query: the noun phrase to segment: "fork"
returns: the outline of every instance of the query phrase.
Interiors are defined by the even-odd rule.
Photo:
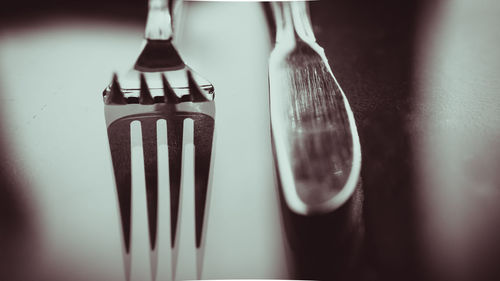
[[[147,214],[150,252],[155,256],[158,246],[158,221],[168,218],[158,218],[158,194],[158,174],[165,171],[158,171],[158,145],[157,140],[158,120],[166,120],[170,206],[170,241],[172,269],[172,278],[175,279],[175,273],[179,240],[178,229],[180,219],[182,162],[184,123],[187,118],[193,120],[194,132],[190,132],[194,146],[194,189],[195,238],[192,242],[195,246],[197,259],[196,272],[197,278],[201,277],[205,221],[207,216],[210,173],[211,169],[215,116],[214,87],[185,64],[172,43],[173,33],[171,12],[174,8],[173,2],[166,0],[149,0],[148,16],[146,25],[144,46],[132,69],[120,76],[114,74],[111,84],[104,90],[105,116],[120,213],[124,253],[125,273],[127,281],[130,277],[131,249],[132,214],[136,211],[132,204],[132,193],[131,136],[131,124],[139,122],[141,129],[147,204]],[[151,258],[152,278],[156,278],[157,258]]]

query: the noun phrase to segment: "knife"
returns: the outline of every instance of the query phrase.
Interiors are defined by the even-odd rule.
[[[362,211],[362,191],[360,187],[361,151],[355,120],[347,99],[334,76],[322,48],[316,41],[313,31],[306,2],[296,1],[292,2],[275,2],[271,3],[276,31],[275,45],[269,59],[269,80],[271,129],[273,153],[285,231],[290,249],[294,274],[301,279],[311,279],[328,280],[345,276],[352,269],[358,254],[363,234]]]

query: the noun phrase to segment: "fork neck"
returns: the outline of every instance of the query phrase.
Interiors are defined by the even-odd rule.
[[[173,6],[172,3],[175,0],[149,0],[148,9],[148,13],[146,26],[145,33],[145,38],[149,40],[171,40],[173,36],[172,19],[171,11]]]
[[[276,43],[296,42],[297,40],[301,40],[305,42],[312,43],[316,42],[309,15],[308,4],[304,1],[295,1],[293,2],[273,2],[272,5],[273,12],[276,25]]]

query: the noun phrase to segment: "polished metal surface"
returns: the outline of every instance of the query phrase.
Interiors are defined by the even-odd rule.
[[[134,69],[127,72],[124,79],[125,86],[121,86],[116,73],[112,82],[103,93],[107,129],[117,191],[123,234],[125,272],[126,280],[130,279],[132,264],[136,259],[130,245],[137,239],[132,233],[136,209],[132,181],[135,176],[132,171],[132,141],[138,132],[133,130],[134,123],[139,126],[141,131],[147,206],[151,270],[151,279],[156,279],[158,264],[157,246],[158,242],[158,221],[170,221],[171,269],[172,279],[176,280],[179,239],[183,238],[178,233],[180,221],[186,214],[181,213],[181,189],[189,188],[181,180],[183,165],[183,148],[189,138],[194,146],[194,196],[195,236],[194,243],[196,251],[196,264],[192,265],[195,269],[197,279],[201,278],[203,253],[203,237],[205,222],[211,165],[215,118],[214,87],[204,79],[204,85],[199,85],[192,70],[185,65],[172,43],[173,36],[172,19],[169,12],[172,8],[171,1],[150,0],[144,47],[135,64]],[[165,172],[158,169],[158,151],[162,141],[158,139],[157,132],[166,130],[160,120],[166,121],[166,129],[168,152],[169,195],[170,217],[159,216],[159,173]],[[186,119],[194,121],[193,131],[187,133],[190,137],[184,135]]]
[[[361,150],[355,120],[347,99],[334,76],[328,62],[323,49],[316,41],[311,23],[306,2],[298,2],[272,3],[276,32],[276,43],[269,60],[270,109],[272,141],[277,178],[277,183],[281,201],[283,222],[290,251],[290,264],[295,278],[307,280],[348,280],[350,272],[356,265],[358,261],[364,234],[362,215],[363,193],[361,189],[360,171],[361,167]]]
[[[305,2],[273,3],[277,31],[275,47],[271,54],[269,65],[270,101],[271,122],[276,164],[287,205],[296,213],[304,215],[329,213],[344,204],[350,197],[358,183],[361,166],[361,151],[354,117],[346,97],[333,75],[323,50],[316,42],[312,29]]]

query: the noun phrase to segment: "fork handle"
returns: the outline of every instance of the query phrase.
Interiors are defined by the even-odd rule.
[[[172,17],[173,0],[149,0],[148,7],[148,14],[146,26],[145,35],[146,39],[151,40],[171,40],[173,36]]]

